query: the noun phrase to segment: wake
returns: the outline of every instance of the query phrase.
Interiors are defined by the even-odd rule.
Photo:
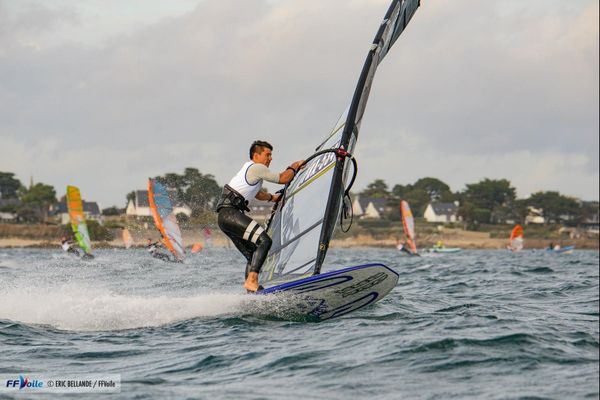
[[[105,288],[96,288],[80,284],[66,284],[61,286],[49,287],[16,287],[0,289],[0,318],[28,324],[49,325],[58,329],[78,331],[107,331],[159,326],[195,318],[213,318],[219,316],[241,314],[252,297],[241,293],[204,293],[199,295],[186,297],[173,297],[162,294],[157,296],[135,296],[116,294]]]

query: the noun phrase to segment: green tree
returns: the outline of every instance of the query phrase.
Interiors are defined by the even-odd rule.
[[[19,191],[19,196],[22,204],[17,213],[21,214],[25,212],[30,216],[32,211],[35,214],[37,222],[42,222],[47,219],[49,206],[56,203],[56,192],[52,186],[41,183],[37,183],[29,188],[22,187]]]
[[[136,196],[136,192],[134,191],[130,191],[126,196],[126,207],[128,206],[130,201],[135,201]]]
[[[115,206],[111,206],[113,207],[109,207],[102,210],[102,215],[105,216],[117,216],[121,214],[124,210],[120,209]]]
[[[18,192],[22,185],[20,181],[14,177],[14,173],[4,172],[0,172],[0,198],[5,199],[14,199],[18,197]]]
[[[212,174],[201,174],[197,168],[186,168],[183,175],[186,186],[184,197],[185,202],[189,205],[192,210],[192,216],[196,217],[211,209],[216,205],[221,193],[221,188],[214,178]]]
[[[529,204],[537,208],[541,209],[546,223],[550,223],[571,222],[576,223],[580,219],[581,211],[579,204],[575,199],[562,195],[558,192],[554,191],[548,191],[544,192],[539,192],[532,194],[528,200]]]
[[[421,189],[427,192],[428,196],[431,201],[440,201],[442,196],[446,195],[451,194],[450,187],[439,179],[429,177],[425,177],[418,180],[412,185],[414,189]]]
[[[202,174],[198,169],[189,167],[184,170],[184,175],[179,175],[172,172],[156,178],[162,183],[170,188],[174,188],[177,192],[177,199],[186,203],[192,210],[192,216],[197,217],[209,210],[212,210],[216,204],[221,194],[221,188],[214,178],[212,174]]]
[[[390,193],[388,190],[388,185],[381,179],[377,179],[369,184],[365,190],[359,194],[363,197],[386,198],[390,197]]]
[[[479,223],[487,223],[491,222],[492,215],[498,215],[498,210],[516,199],[516,190],[511,186],[509,181],[505,179],[497,180],[491,180],[487,178],[475,184],[467,184],[467,189],[462,194],[463,202],[471,205],[468,207],[464,207],[462,212],[464,213],[463,218],[467,221],[473,221],[475,220]]]
[[[483,223],[487,223],[490,221],[492,212],[486,208],[482,208],[478,207],[474,204],[468,201],[463,201],[460,206],[458,210],[458,214],[463,220],[466,224],[468,229],[473,230],[477,230],[479,225]]]

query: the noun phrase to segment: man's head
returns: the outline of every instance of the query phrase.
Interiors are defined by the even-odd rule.
[[[250,159],[255,162],[266,165],[267,167],[270,165],[272,158],[272,152],[273,148],[272,145],[265,141],[258,140],[253,142],[251,146],[249,151]]]
[[[147,244],[151,244],[152,242],[152,241],[149,237],[147,240]]]

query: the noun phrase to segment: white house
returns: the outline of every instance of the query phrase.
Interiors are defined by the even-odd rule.
[[[357,196],[354,200],[352,205],[354,214],[360,218],[372,218],[377,219],[382,218],[383,214],[390,211],[390,207],[387,206],[387,200],[382,198],[377,198],[363,197]]]
[[[539,209],[529,206],[528,209],[528,214],[525,219],[525,224],[544,224],[545,220],[543,216],[543,210]]]
[[[453,203],[430,203],[427,207],[424,213],[425,218],[428,222],[445,223],[456,222],[460,220],[458,216],[458,202]]]
[[[148,190],[137,190],[135,193],[135,198],[128,203],[126,210],[126,215],[131,216],[139,217],[152,215],[149,204]],[[172,202],[174,214],[177,215],[182,213],[189,217],[192,213],[191,209],[188,205],[176,200],[176,189],[168,189],[169,196]]]
[[[2,199],[0,195],[0,221],[15,221],[17,217],[16,213],[7,210],[12,208],[16,208],[21,202],[17,199]],[[6,211],[2,211],[3,208]]]
[[[51,206],[50,210],[49,215],[53,216],[57,216],[62,224],[66,224],[70,223],[70,219],[66,202],[64,195],[60,202],[56,204]],[[100,208],[97,202],[89,202],[82,200],[83,210],[86,220],[96,220],[102,223],[102,217],[101,213]]]

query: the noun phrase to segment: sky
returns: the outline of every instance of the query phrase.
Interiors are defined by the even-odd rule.
[[[247,159],[248,146],[255,139],[267,140],[275,146],[272,169],[282,170],[294,160],[307,158],[333,126],[351,98],[367,52],[390,0],[125,0],[0,0],[0,172],[14,172],[23,183],[41,182],[55,186],[60,197],[67,184],[79,186],[86,201],[98,201],[101,207],[124,206],[127,192],[147,187],[147,178],[193,167],[225,184]],[[377,71],[355,151],[360,169],[354,191],[359,191],[375,179],[384,179],[389,186],[412,183],[425,176],[438,177],[456,191],[485,178],[510,180],[521,199],[537,191],[553,190],[585,200],[599,200],[599,9],[598,0],[425,0]]]

